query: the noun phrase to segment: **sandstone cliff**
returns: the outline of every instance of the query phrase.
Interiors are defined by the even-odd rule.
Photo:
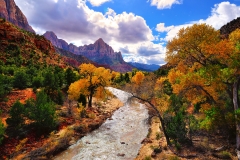
[[[6,20],[23,29],[31,32],[35,33],[35,32],[30,25],[29,25],[27,20],[25,16],[19,8],[15,3],[14,0],[0,0],[0,17],[5,19]]]

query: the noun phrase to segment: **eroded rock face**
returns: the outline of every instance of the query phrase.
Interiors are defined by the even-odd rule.
[[[104,42],[102,38],[100,38],[93,44],[86,45],[78,47],[73,44],[67,44],[67,42],[61,39],[58,39],[54,32],[49,31],[44,34],[45,38],[46,38],[52,42],[52,44],[59,48],[60,48],[73,53],[77,55],[81,55],[93,61],[101,66],[107,66],[105,67],[120,72],[125,72],[133,70],[133,66],[130,65],[124,61],[121,52],[114,52],[114,51],[111,46]]]
[[[19,8],[15,3],[14,0],[0,0],[0,17],[5,19],[6,20],[23,29],[31,32],[35,33],[35,32],[30,25],[29,25],[27,20],[25,16]]]

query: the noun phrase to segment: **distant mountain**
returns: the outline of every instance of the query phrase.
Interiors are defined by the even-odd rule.
[[[145,71],[155,71],[159,69],[161,67],[159,65],[153,64],[145,64],[133,62],[130,62],[128,63],[140,70]]]
[[[121,52],[114,52],[114,51],[111,46],[110,46],[104,42],[102,38],[100,38],[93,44],[86,45],[78,47],[72,44],[67,44],[67,42],[61,39],[58,39],[55,33],[49,31],[44,34],[44,37],[51,41],[53,45],[54,45],[59,48],[69,51],[77,55],[81,55],[95,62],[100,65],[108,66],[113,70],[120,72],[125,72],[130,71],[134,68],[133,67],[124,61],[122,57]]]
[[[20,28],[21,28],[28,31],[35,33],[35,32],[30,25],[29,25],[27,20],[25,16],[19,8],[15,3],[14,0],[0,0],[0,17],[3,18],[8,21],[12,23]]]
[[[58,48],[63,49],[67,51],[68,51],[68,47],[69,49],[68,44],[66,41],[65,41],[61,39],[57,39],[59,38],[55,35],[55,33],[51,31],[47,31],[43,36],[47,39],[51,41],[52,44]]]

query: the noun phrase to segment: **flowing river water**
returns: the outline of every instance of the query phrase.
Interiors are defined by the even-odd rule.
[[[128,93],[114,88],[109,87],[108,89],[125,104],[121,108],[114,112],[113,116],[104,123],[96,130],[90,133],[84,137],[80,139],[77,143],[71,146],[65,151],[53,159],[58,160],[67,160],[71,159],[76,160],[131,160],[136,157],[141,146],[141,142],[147,135],[149,126],[147,122],[148,116],[148,112],[144,105],[137,102],[129,102],[128,100],[130,96]]]

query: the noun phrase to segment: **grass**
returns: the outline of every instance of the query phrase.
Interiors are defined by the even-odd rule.
[[[145,156],[144,160],[151,160],[152,159],[151,156]]]
[[[158,139],[162,138],[162,136],[160,132],[157,132],[156,135],[156,140],[160,140]]]
[[[225,159],[231,159],[232,156],[231,153],[230,153],[227,151],[223,151],[219,154]]]
[[[149,128],[147,136],[147,138],[150,138],[152,131],[152,130],[153,129]]]

